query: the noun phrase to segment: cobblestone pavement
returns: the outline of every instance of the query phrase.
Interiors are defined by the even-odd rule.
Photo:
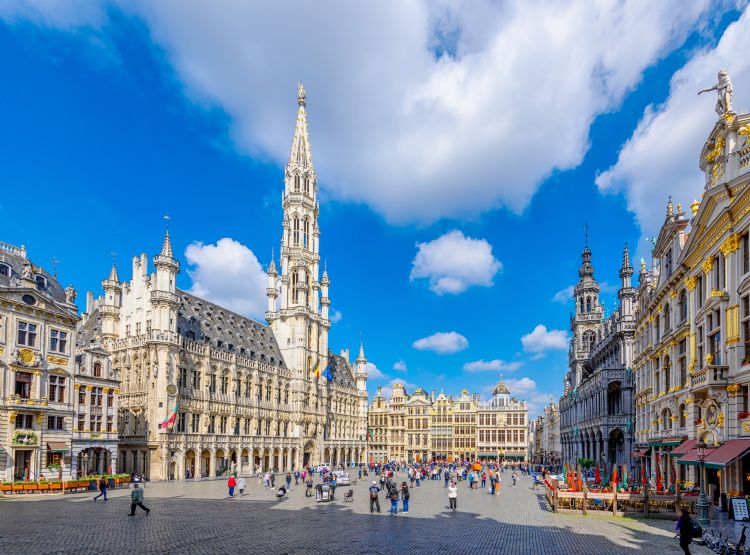
[[[177,553],[352,554],[428,553],[433,554],[590,554],[681,553],[673,534],[673,522],[592,516],[556,515],[548,511],[541,492],[532,491],[530,479],[521,479],[514,489],[505,480],[500,495],[493,497],[480,490],[469,490],[465,482],[459,485],[458,512],[448,510],[447,492],[442,481],[423,482],[421,488],[412,490],[409,514],[388,515],[389,503],[381,498],[381,514],[370,515],[366,479],[354,484],[354,502],[345,504],[342,493],[350,488],[340,486],[332,503],[318,503],[304,496],[304,486],[293,487],[287,500],[279,502],[253,478],[244,496],[228,498],[224,481],[148,484],[145,490],[145,505],[153,510],[147,515],[139,509],[135,517],[129,517],[129,489],[113,490],[108,501],[92,501],[93,494],[46,496],[31,495],[0,499],[0,554],[93,553]],[[710,553],[706,548],[692,545],[692,553]]]

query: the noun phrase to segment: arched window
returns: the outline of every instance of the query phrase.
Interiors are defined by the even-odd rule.
[[[590,297],[586,297],[586,313],[590,313],[592,310],[592,304],[591,299]]]
[[[298,247],[300,239],[300,223],[299,219],[296,215],[293,220],[293,245]]]
[[[664,393],[668,393],[671,387],[671,367],[669,355],[664,358]]]
[[[35,275],[35,281],[37,285],[37,289],[42,290],[46,288],[47,286],[47,280],[44,276],[40,275],[36,274],[38,275]]]
[[[580,300],[579,307],[579,312],[582,313],[584,312],[584,300],[582,296],[579,300]]]
[[[589,351],[591,350],[594,344],[595,339],[595,335],[593,331],[585,331],[582,336],[582,346],[584,350]]]
[[[671,318],[670,307],[669,303],[665,303],[664,312],[664,329],[665,333],[669,332],[671,328]]]
[[[679,406],[679,424],[680,428],[685,428],[686,424],[686,416],[687,412],[684,404]]]
[[[687,318],[687,293],[685,289],[682,289],[680,292],[678,301],[679,319],[680,323],[684,322]]]
[[[306,176],[304,180],[304,190],[305,194],[309,195],[310,194],[309,183],[309,177]]]
[[[310,223],[308,218],[305,218],[304,222],[303,237],[303,247],[308,248],[309,248],[309,231]]]
[[[6,264],[0,264],[0,275],[6,276],[10,276],[10,266]]]
[[[93,376],[96,377],[101,377],[101,363],[97,361],[97,362],[94,363],[93,368]]]
[[[294,178],[294,192],[297,192],[297,194],[300,190],[300,179],[299,175],[295,175]]]

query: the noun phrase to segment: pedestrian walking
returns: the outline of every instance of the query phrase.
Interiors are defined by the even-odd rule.
[[[275,488],[275,473],[271,472],[270,475],[270,482],[271,488]]]
[[[447,489],[449,482],[449,474],[447,470],[444,473],[444,487],[446,487]]]
[[[685,555],[691,555],[689,548],[690,543],[692,543],[692,538],[694,526],[688,511],[683,509],[680,516],[677,521],[675,527],[675,531],[678,532],[680,537],[679,544]]]
[[[144,495],[144,491],[140,488],[138,483],[133,483],[133,489],[131,492],[131,510],[128,516],[134,516],[136,506],[140,507],[143,510],[148,514],[150,513],[150,509],[143,505]]]
[[[455,482],[451,482],[449,489],[448,495],[450,507],[454,512],[457,508],[457,494],[458,490],[457,486]]]
[[[416,487],[419,488],[420,486],[420,479],[422,475],[420,470],[417,470],[416,475]]]
[[[485,489],[486,485],[486,480],[487,476],[485,472],[482,472],[481,477],[481,489]]]
[[[227,483],[228,487],[229,495],[231,497],[233,497],[234,491],[235,488],[237,483],[236,479],[233,475],[231,476],[230,476]]]
[[[409,487],[406,482],[402,482],[401,487],[401,493],[403,509],[403,513],[408,513],[409,505],[409,498],[410,496]]]
[[[98,498],[103,496],[105,501],[108,500],[107,497],[107,482],[105,477],[103,477],[99,480],[98,485],[99,491],[100,491],[99,495],[95,496],[93,499],[95,502]]]
[[[286,482],[287,490],[289,490],[291,489],[291,485],[292,477],[290,472],[288,472],[286,476]]]
[[[294,476],[295,481],[295,485],[298,485],[300,476],[300,472],[299,471],[295,471]]]
[[[241,476],[237,482],[237,486],[240,495],[244,495],[244,491],[246,488],[246,480],[242,477]]]
[[[378,485],[377,481],[373,481],[369,489],[370,507],[370,512],[373,513],[376,507],[378,513],[380,513],[379,494],[380,489]]]
[[[512,487],[514,487],[516,486],[517,476],[515,471],[513,471],[512,476]]]

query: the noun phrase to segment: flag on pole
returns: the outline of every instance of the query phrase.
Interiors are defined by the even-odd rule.
[[[176,420],[178,409],[178,402],[176,402],[175,406],[172,412],[168,414],[166,418],[162,421],[161,426],[162,429],[167,429],[171,428],[174,424]]]
[[[316,379],[319,379],[321,375],[320,366],[320,359],[318,359],[315,365],[313,370],[313,374]]]
[[[330,367],[328,365],[322,375],[328,380],[326,381],[332,382],[333,380],[333,376]]]

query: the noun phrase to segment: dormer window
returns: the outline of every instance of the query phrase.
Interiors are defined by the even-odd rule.
[[[37,285],[37,289],[40,290],[44,290],[47,286],[47,280],[44,276],[40,275],[35,275],[35,281]]]
[[[0,263],[0,275],[5,276],[10,276],[10,266],[6,264]]]

